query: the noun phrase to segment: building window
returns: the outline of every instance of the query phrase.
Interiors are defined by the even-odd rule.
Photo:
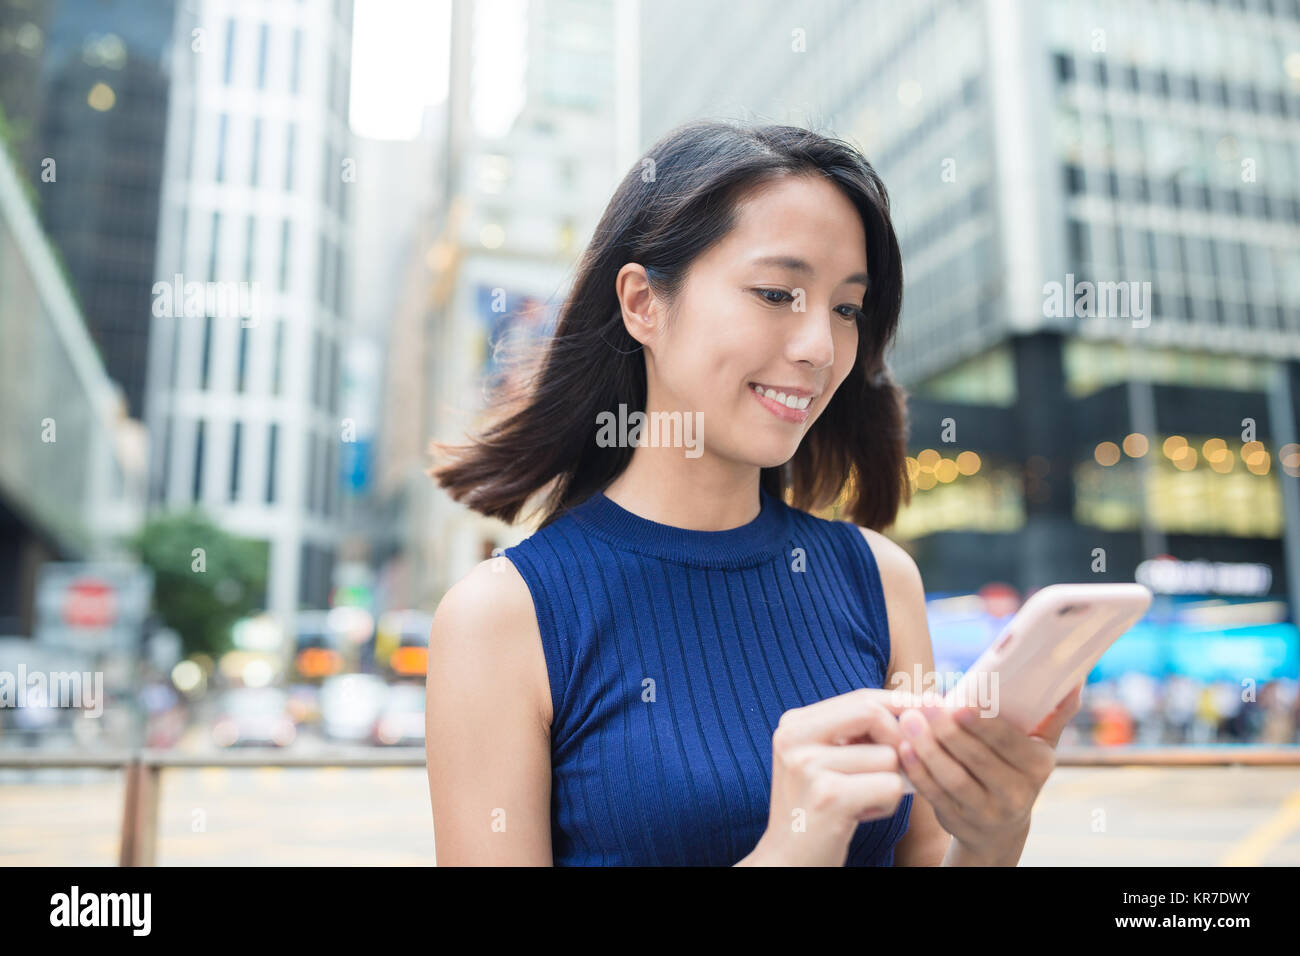
[[[276,323],[273,361],[272,382],[272,394],[277,395],[281,394],[282,380],[282,375],[284,328],[284,321]]]
[[[225,37],[225,55],[223,77],[224,84],[229,86],[232,81],[236,23],[233,18],[227,21]]]
[[[192,499],[196,504],[202,500],[202,481],[204,462],[205,420],[198,420],[196,428],[196,437],[193,474],[192,479]]]
[[[320,369],[320,355],[321,335],[318,329],[312,331],[311,352],[310,360],[311,370],[310,400],[313,406],[318,405]]]
[[[1071,164],[1065,167],[1067,188],[1070,195],[1078,195],[1084,191],[1084,176],[1083,171],[1079,166]]]
[[[290,123],[287,130],[286,157],[285,167],[284,190],[291,193],[293,189],[293,173],[295,146],[295,125]]]
[[[186,269],[186,261],[189,217],[189,206],[185,205],[181,210],[179,224],[179,232],[177,256],[176,263],[178,271],[184,273]],[[174,362],[171,367],[175,368]]]
[[[276,499],[276,468],[278,435],[279,425],[273,422],[269,428],[267,464],[267,480],[265,492],[265,499],[267,504],[274,504]]]
[[[344,248],[341,243],[335,246],[334,267],[334,285],[333,308],[336,316],[343,316],[343,299],[346,291],[345,282],[346,271],[344,261]]]
[[[237,379],[237,389],[241,394],[246,390],[247,372],[247,357],[249,334],[249,327],[241,325],[239,338]]]
[[[291,222],[287,219],[282,222],[281,244],[280,255],[279,286],[281,292],[287,291],[290,259]]]
[[[232,502],[238,500],[239,493],[242,435],[242,422],[235,422],[233,427],[230,484],[230,498]]]
[[[1069,222],[1069,245],[1070,265],[1078,269],[1088,260],[1089,251],[1088,244],[1088,228],[1086,223],[1072,218]]]
[[[221,216],[220,211],[214,211],[211,226],[208,271],[208,280],[217,281],[218,254],[220,238]]]
[[[257,72],[257,87],[260,90],[265,88],[265,77],[269,27],[267,23],[261,23],[259,30],[259,38]]]
[[[306,511],[310,514],[314,514],[316,510],[316,492],[318,472],[318,443],[315,435],[309,432],[304,436],[307,453],[308,466],[304,475],[306,486],[304,490],[306,499]]]
[[[327,518],[337,516],[338,510],[339,484],[338,465],[338,444],[337,440],[331,440],[328,446],[328,457],[326,469],[326,499],[325,510]]]
[[[322,179],[322,193],[321,200],[326,208],[333,208],[334,169],[333,154],[333,146],[326,142],[324,154],[324,169]]]
[[[243,276],[244,281],[251,281],[253,277],[253,272],[255,241],[255,227],[256,221],[254,216],[250,214],[247,218],[246,226],[245,253]]]
[[[223,182],[225,174],[225,161],[228,120],[228,115],[223,113],[218,119],[217,148],[215,178],[217,182]]]
[[[1055,70],[1058,81],[1062,83],[1073,81],[1075,75],[1074,68],[1074,61],[1072,56],[1062,53],[1056,53],[1054,56]]]
[[[299,77],[301,56],[302,34],[300,29],[295,29],[293,37],[291,58],[290,79],[290,92],[296,94],[299,89]]]
[[[209,387],[211,359],[213,317],[207,314],[204,318],[204,326],[202,346],[200,361],[200,388],[206,391]]]
[[[160,482],[155,494],[155,501],[167,501],[169,497],[169,487],[171,471],[171,462],[173,430],[174,419],[170,414],[165,417],[163,441]]]
[[[251,152],[250,185],[255,188],[260,185],[260,145],[262,125],[262,117],[256,117],[253,122]]]
[[[329,412],[337,416],[338,406],[338,399],[340,390],[339,379],[339,346],[336,338],[331,344],[331,363],[330,390],[327,396]]]
[[[328,265],[330,261],[328,238],[323,234],[319,237],[318,250],[318,279],[317,300],[322,307],[327,305],[326,293],[328,272]]]

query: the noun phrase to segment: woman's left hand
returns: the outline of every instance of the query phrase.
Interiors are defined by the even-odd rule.
[[[985,861],[1004,861],[1012,849],[1015,863],[1028,831],[1031,810],[1042,787],[1055,766],[1055,749],[1063,730],[1080,708],[1083,683],[1062,700],[1055,710],[1027,735],[1000,716],[982,716],[978,707],[953,708],[935,705],[903,710],[898,720],[905,739],[899,746],[901,768],[921,795],[932,805],[940,825],[968,852]]]

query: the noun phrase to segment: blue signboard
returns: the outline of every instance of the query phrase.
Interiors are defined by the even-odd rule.
[[[1282,678],[1300,678],[1300,630],[1288,620],[1247,625],[1233,619],[1232,605],[1259,603],[1202,596],[1181,596],[1171,599],[1163,596],[1154,603],[1149,613],[1110,647],[1089,676],[1089,682],[1116,678],[1127,673],[1141,673],[1157,678],[1181,675],[1203,681],[1254,679],[1261,682]],[[978,610],[973,604],[950,600],[948,596],[939,596],[928,603],[928,618],[937,671],[965,670],[998,635],[1010,617],[995,618]],[[1222,621],[1218,624],[1208,624],[1203,611],[1212,606]]]

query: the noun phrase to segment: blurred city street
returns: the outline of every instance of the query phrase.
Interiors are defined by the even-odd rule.
[[[362,770],[324,769],[214,769],[165,771],[163,778],[157,853],[158,865],[367,865],[422,866],[435,864],[427,780],[422,767]],[[1022,866],[1300,866],[1300,776],[1294,768],[1061,768],[1056,769],[1036,804]],[[120,776],[86,771],[42,771],[47,782],[18,782],[14,770],[0,773],[0,865],[116,865],[122,794]]]
[[[645,153],[670,132],[701,117],[815,130],[859,149],[887,196],[890,258],[905,278],[895,338],[881,354],[907,408],[906,435],[871,419],[864,388],[826,420],[899,447],[886,483],[836,481],[815,517],[848,522],[861,488],[904,487],[907,499],[880,529],[919,569],[937,683],[952,687],[1035,594],[1055,583],[1143,584],[1152,603],[1088,670],[1082,705],[1061,745],[1115,750],[1258,745],[1300,751],[1300,0],[816,2],[689,0],[0,0],[0,757],[155,752],[189,755],[424,759],[433,616],[457,582],[539,530],[539,514],[470,505],[431,477],[435,448],[483,431],[501,388],[524,383],[509,353],[540,359],[580,307],[571,285],[622,182],[645,187],[643,209],[676,208],[653,193],[676,172]],[[423,762],[389,768],[231,767],[162,769],[156,865],[427,865],[435,861],[430,789]],[[1300,767],[1062,766],[1042,790],[1022,866],[1300,866]],[[125,786],[120,770],[0,768],[0,865],[118,865]],[[775,393],[756,380],[730,384],[751,413],[754,388],[784,429],[826,392]],[[571,442],[538,438],[588,466],[605,452],[594,429]],[[729,279],[742,309],[769,308],[746,284]],[[703,681],[729,730],[725,680]],[[788,459],[773,455],[758,475],[784,483]],[[593,313],[618,324],[609,280]],[[597,388],[546,408],[597,402]],[[563,582],[597,602],[600,583]],[[891,641],[875,608],[872,640]],[[592,664],[602,693],[619,684]],[[574,663],[547,659],[548,679]]]

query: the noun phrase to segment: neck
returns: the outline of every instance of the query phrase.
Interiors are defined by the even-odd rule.
[[[685,458],[680,448],[640,446],[634,450],[631,462],[605,489],[606,496],[616,504],[634,514],[659,523],[692,530],[717,531],[741,527],[757,518],[760,509],[759,488],[761,470],[756,466],[719,461],[706,452],[699,458]]]

